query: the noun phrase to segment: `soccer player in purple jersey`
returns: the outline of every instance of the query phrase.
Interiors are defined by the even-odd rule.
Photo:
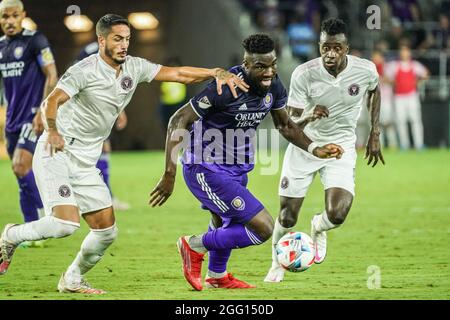
[[[36,221],[39,217],[38,212],[43,206],[35,181],[32,169],[32,159],[37,140],[37,134],[41,133],[43,129],[42,122],[38,110],[42,100],[53,90],[57,81],[57,72],[53,56],[47,38],[38,31],[32,31],[24,29],[21,24],[26,15],[22,2],[18,0],[3,0],[0,4],[0,24],[4,34],[0,39],[0,72],[4,87],[4,91],[8,106],[6,116],[6,127],[5,131],[7,143],[7,150],[12,162],[12,169],[17,178],[20,192],[20,204],[25,222]]]
[[[247,189],[247,173],[255,167],[252,162],[253,152],[250,140],[257,127],[267,114],[271,113],[275,126],[287,140],[320,158],[341,157],[343,148],[332,143],[321,147],[311,141],[289,117],[286,109],[287,93],[277,74],[277,61],[273,40],[265,34],[257,34],[249,37],[243,41],[245,52],[243,65],[233,67],[229,71],[242,77],[250,86],[250,92],[239,91],[238,98],[234,98],[228,90],[221,97],[214,92],[215,82],[211,83],[206,89],[175,113],[169,122],[166,147],[166,165],[164,174],[151,194],[149,203],[153,206],[162,205],[172,193],[174,187],[176,171],[176,160],[173,156],[179,146],[179,129],[192,130],[186,137],[191,141],[184,153],[182,161],[184,178],[189,189],[202,204],[202,208],[211,211],[212,218],[208,231],[199,236],[187,236],[179,238],[177,245],[182,256],[184,276],[195,290],[202,290],[201,269],[204,254],[209,251],[209,266],[205,285],[209,288],[252,288],[255,287],[237,279],[227,272],[227,265],[232,249],[242,248],[263,243],[271,237],[274,223],[272,217],[261,202]],[[219,141],[218,132],[224,137],[234,133],[233,138],[224,142]]]

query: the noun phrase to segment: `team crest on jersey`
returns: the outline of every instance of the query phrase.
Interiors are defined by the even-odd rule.
[[[133,84],[133,81],[131,77],[127,76],[125,76],[121,81],[121,85],[122,89],[128,91],[132,88]]]
[[[14,56],[16,59],[20,59],[23,55],[24,50],[23,47],[18,47],[16,48],[15,48],[14,52]]]
[[[232,200],[231,205],[232,205],[234,209],[241,211],[245,209],[245,202],[239,195]]]
[[[282,178],[280,186],[281,186],[281,189],[287,189],[289,185],[289,181],[288,176],[287,178],[286,176]]]
[[[273,101],[273,97],[271,93],[268,93],[264,99],[263,102],[265,107],[270,107],[272,105]]]
[[[64,198],[67,198],[71,196],[71,192],[70,188],[66,185],[62,185],[58,190],[59,195]]]
[[[354,96],[358,95],[360,89],[358,84],[352,84],[348,89],[348,91],[349,95]]]

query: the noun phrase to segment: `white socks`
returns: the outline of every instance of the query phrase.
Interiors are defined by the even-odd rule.
[[[60,238],[68,236],[72,234],[79,229],[80,225],[81,224],[60,219],[51,216],[45,216],[39,220],[11,227],[7,232],[6,237],[8,241],[14,244],[19,244],[25,241],[34,241],[52,238]]]
[[[210,270],[208,270],[207,274],[206,279],[210,278],[214,278],[219,279],[225,277],[227,275],[227,271],[221,273],[217,273]]]
[[[317,232],[321,232],[336,228],[340,225],[335,225],[329,221],[326,211],[323,211],[322,213],[316,216],[317,218],[313,219],[314,227],[314,228],[316,231]]]
[[[291,231],[293,227],[287,228],[283,227],[278,220],[280,218],[276,218],[272,238],[272,267],[279,267],[275,246],[282,237],[286,234]]]
[[[104,254],[106,250],[113,242],[116,238],[118,233],[118,229],[115,224],[107,229],[91,229],[91,230],[82,243],[81,248],[72,264],[68,267],[66,274],[67,279],[74,281],[79,281],[82,275],[84,274],[94,267]]]

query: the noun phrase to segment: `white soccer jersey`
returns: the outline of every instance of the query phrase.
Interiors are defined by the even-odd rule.
[[[116,77],[116,70],[106,63],[97,53],[88,57],[68,69],[59,81],[56,87],[67,93],[72,98],[59,108],[57,115],[57,127],[59,132],[65,139],[66,143],[65,148],[79,160],[89,166],[95,165],[101,153],[103,141],[108,138],[119,113],[128,105],[138,84],[142,82],[151,82],[160,70],[161,65],[154,64],[145,59],[128,56],[121,66],[120,74]]]
[[[287,106],[304,109],[302,118],[311,115],[315,106],[320,105],[326,106],[329,111],[329,117],[314,121],[305,127],[304,132],[309,138],[320,145],[331,143],[336,143],[346,148],[355,147],[356,137],[355,130],[366,92],[375,89],[378,84],[378,74],[374,63],[368,60],[349,55],[347,55],[348,63],[346,67],[336,78],[326,71],[321,58],[316,58],[297,67],[292,75]]]

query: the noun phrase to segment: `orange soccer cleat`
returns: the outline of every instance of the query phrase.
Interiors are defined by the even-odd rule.
[[[177,242],[177,247],[182,259],[183,269],[184,274],[185,278],[191,285],[195,290],[200,291],[203,289],[202,284],[201,274],[201,270],[204,254],[194,251],[189,245],[186,239],[187,237],[180,237]]]
[[[235,289],[241,289],[256,288],[256,287],[240,280],[234,278],[232,274],[229,273],[223,277],[218,279],[216,278],[208,278],[205,280],[206,284],[206,287],[211,289],[214,288]]]

